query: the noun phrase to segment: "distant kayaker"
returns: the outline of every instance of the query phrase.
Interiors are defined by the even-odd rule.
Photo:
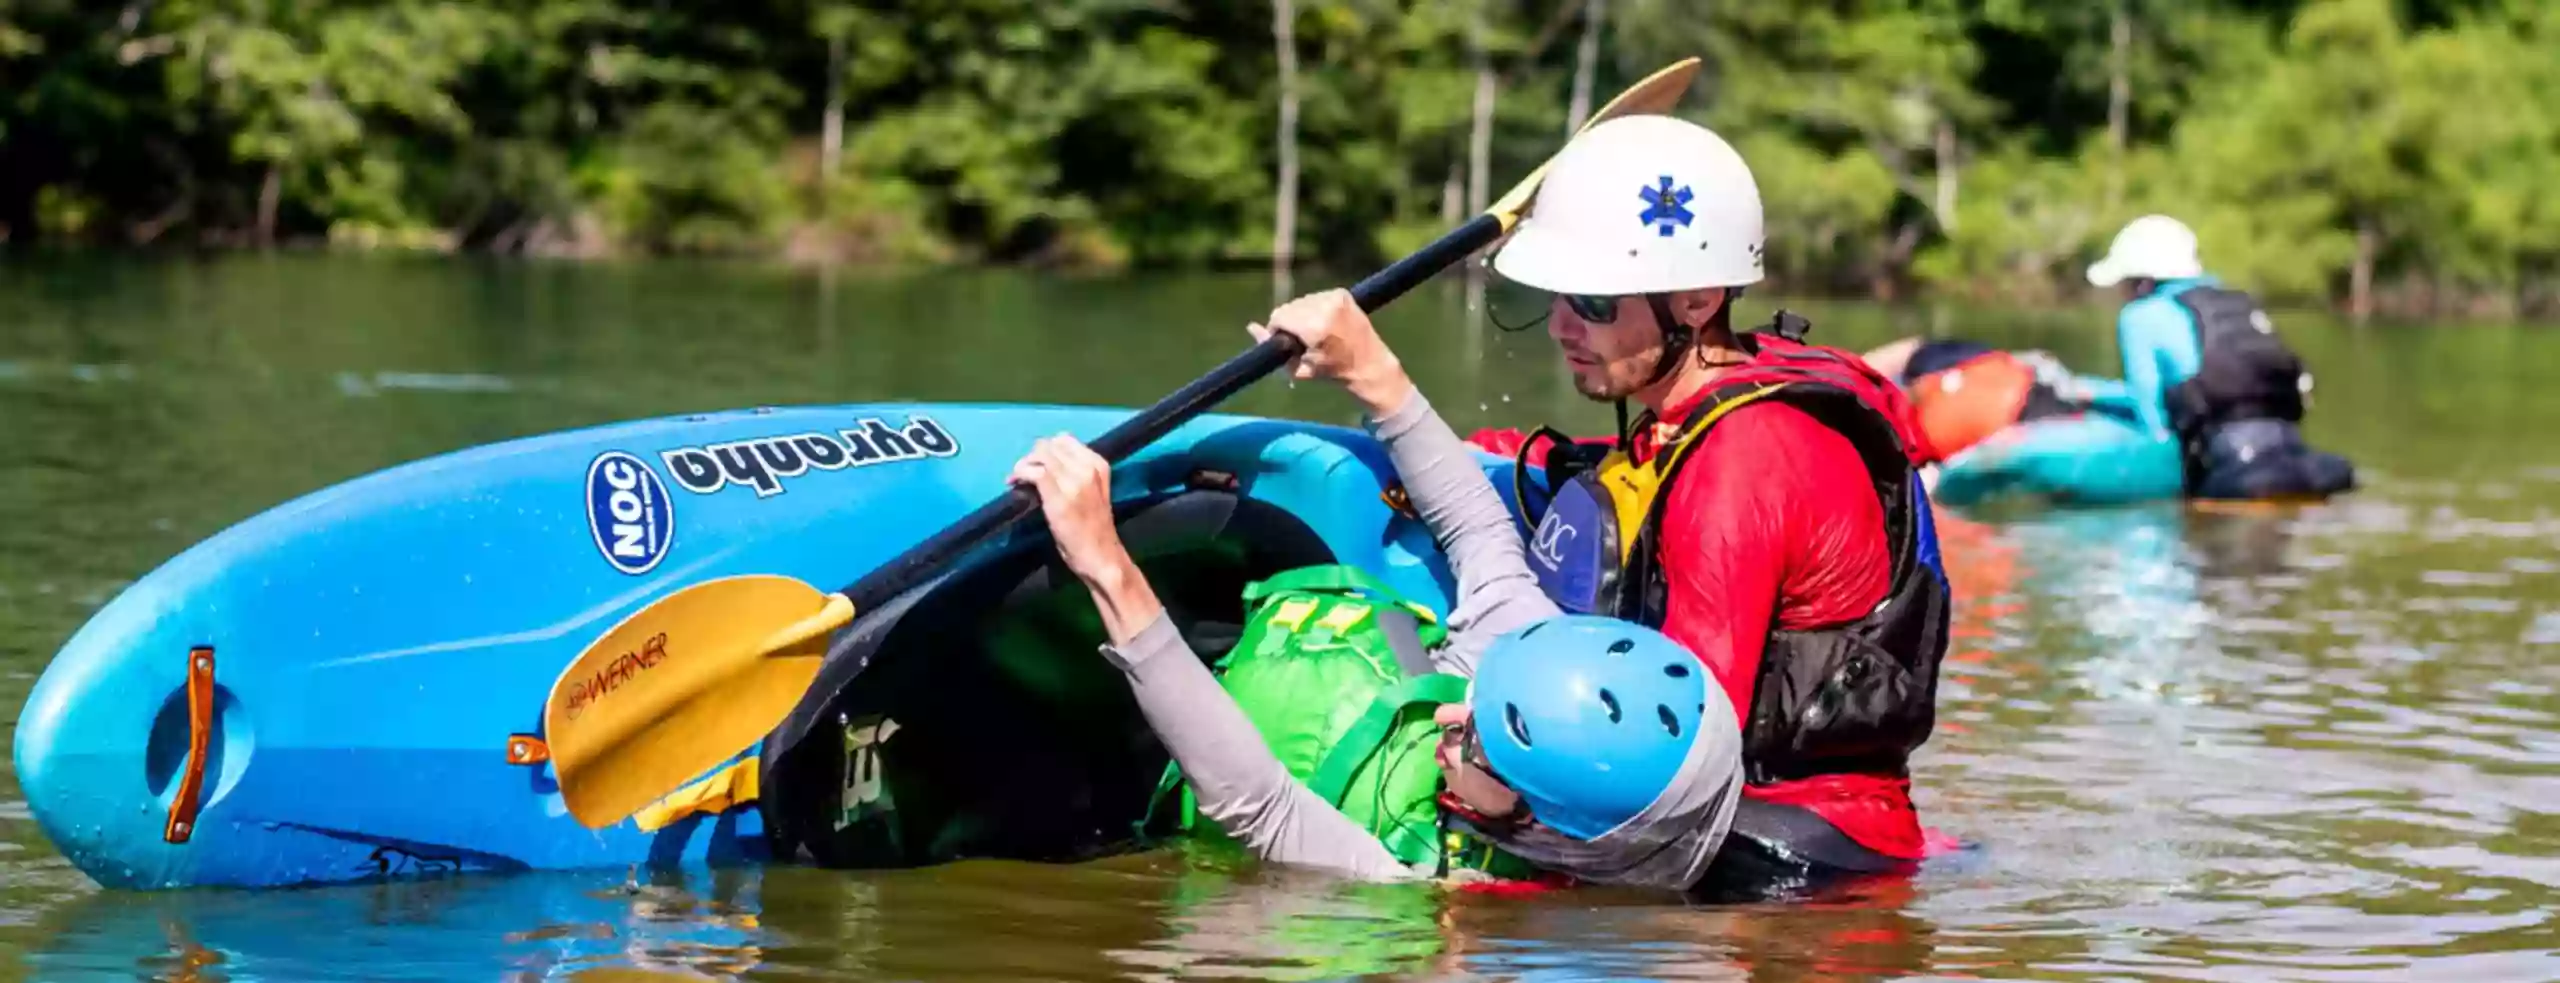
[[[1612,614],[1658,628],[1703,658],[1744,722],[1745,799],[1711,881],[1740,891],[1912,870],[1929,847],[1910,797],[1909,757],[1932,733],[1937,675],[1947,647],[1949,596],[1916,467],[1929,456],[1904,395],[1852,352],[1802,343],[1805,321],[1781,311],[1771,329],[1736,332],[1731,308],[1742,289],[1763,279],[1763,217],[1755,180],[1744,160],[1716,133],[1676,118],[1636,116],[1601,124],[1579,137],[1555,159],[1532,212],[1492,261],[1500,276],[1552,294],[1546,323],[1580,394],[1644,409],[1602,456],[1590,444],[1480,431],[1478,442],[1544,466],[1553,497],[1532,533],[1531,563],[1548,594],[1569,610]]]
[[[2279,338],[2262,307],[2248,293],[2224,288],[2201,267],[2196,234],[2176,218],[2154,214],[2134,219],[2115,236],[2106,255],[2086,272],[2091,285],[2121,288],[2126,301],[2116,321],[2125,383],[2142,426],[2159,439],[2178,441],[2185,457],[2187,494],[2198,499],[2325,497],[2354,487],[2354,467],[2344,458],[2308,447],[2299,431],[2312,385],[2301,359]]]
[[[1944,461],[2009,427],[2037,420],[2076,416],[2094,409],[2117,410],[2130,417],[2132,410],[2120,383],[2077,376],[2046,351],[2006,351],[1968,338],[1903,338],[1863,353],[1862,358],[1880,373],[1900,385],[1909,399],[1932,461]]]
[[[1239,677],[1262,678],[1250,659],[1290,659],[1280,672],[1301,679],[1328,673],[1327,659],[1395,661],[1369,642],[1383,605],[1320,606],[1311,592],[1296,610],[1265,614],[1284,633],[1238,644],[1218,677],[1186,642],[1114,528],[1109,464],[1068,434],[1041,440],[1018,465],[1012,479],[1037,489],[1057,551],[1095,599],[1108,637],[1103,655],[1126,674],[1143,715],[1169,750],[1202,813],[1264,860],[1333,869],[1369,879],[1481,875],[1516,881],[1551,873],[1586,882],[1682,891],[1697,883],[1724,839],[1738,802],[1740,731],[1729,702],[1698,657],[1660,633],[1616,618],[1566,616],[1541,592],[1501,499],[1470,450],[1429,405],[1343,290],[1292,300],[1270,322],[1307,342],[1296,377],[1339,380],[1365,408],[1364,425],[1384,442],[1412,504],[1443,547],[1459,584],[1446,641],[1428,656],[1457,691],[1426,718],[1440,728],[1428,751],[1439,772],[1412,801],[1377,803],[1343,796],[1343,781],[1287,767],[1273,747],[1350,741],[1352,755],[1319,754],[1384,768],[1421,746],[1382,747],[1403,721],[1381,716],[1370,734],[1337,722],[1371,704],[1306,707],[1310,693],[1233,693]],[[1313,732],[1274,734],[1270,723],[1311,712]],[[1380,796],[1414,787],[1393,780],[1375,783]],[[1386,710],[1408,701],[1382,690]]]

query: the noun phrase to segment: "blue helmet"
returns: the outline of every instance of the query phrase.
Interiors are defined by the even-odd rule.
[[[1686,756],[1698,738],[1709,688],[1706,669],[1698,657],[1660,632],[1628,621],[1592,615],[1563,615],[1499,636],[1479,658],[1470,703],[1486,763],[1504,783],[1519,792],[1540,824],[1582,841],[1595,839],[1642,813],[1678,778]]]

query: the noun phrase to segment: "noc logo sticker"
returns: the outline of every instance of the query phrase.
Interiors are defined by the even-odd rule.
[[[618,571],[631,575],[645,574],[659,564],[671,547],[674,528],[672,501],[657,475],[639,458],[623,451],[607,451],[592,460],[586,479],[586,502],[593,541],[605,559]]]

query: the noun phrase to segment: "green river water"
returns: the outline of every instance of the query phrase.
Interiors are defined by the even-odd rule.
[[[1141,855],[1073,867],[977,862],[910,872],[612,870],[259,893],[102,893],[47,845],[0,758],[0,979],[496,979],[738,976],[802,979],[1591,979],[2552,980],[2560,975],[2560,438],[2560,333],[2525,326],[2356,326],[2279,314],[2318,377],[2310,438],[2358,463],[2365,488],[2321,508],[2215,515],[2172,507],[1950,515],[1939,528],[1961,599],[1936,736],[1915,763],[1923,821],[1980,844],[1901,885],[1838,904],[1706,909],[1604,895],[1490,899]],[[998,273],[874,277],[707,264],[588,265],[280,256],[191,261],[13,259],[0,267],[0,741],[54,650],[119,588],[195,541],[287,498],[395,463],[493,440],[634,417],[750,405],[895,399],[1145,404],[1240,350],[1269,290],[1260,276],[1074,279]],[[1380,318],[1390,340],[1459,429],[1554,421],[1578,433],[1606,430],[1609,412],[1571,394],[1542,333],[1486,330],[1451,282],[1429,285]],[[2080,368],[2114,375],[2109,309],[1998,313],[1809,303],[1818,341],[1858,348],[1927,329],[2048,348]],[[1269,380],[1226,404],[1234,411],[1351,423],[1349,404],[1328,388]]]

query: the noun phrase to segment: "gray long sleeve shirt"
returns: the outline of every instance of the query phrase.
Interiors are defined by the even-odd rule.
[[[1182,768],[1202,813],[1264,860],[1332,869],[1367,879],[1408,879],[1432,875],[1400,864],[1377,838],[1295,779],[1270,751],[1259,733],[1166,616],[1159,616],[1123,646],[1103,646],[1103,655],[1127,675],[1143,714]],[[1441,671],[1472,677],[1478,654],[1498,635],[1561,612],[1539,589],[1507,510],[1470,450],[1416,389],[1383,420],[1363,420],[1369,431],[1382,440],[1414,506],[1450,561],[1459,591],[1449,619],[1450,643],[1432,654]]]

